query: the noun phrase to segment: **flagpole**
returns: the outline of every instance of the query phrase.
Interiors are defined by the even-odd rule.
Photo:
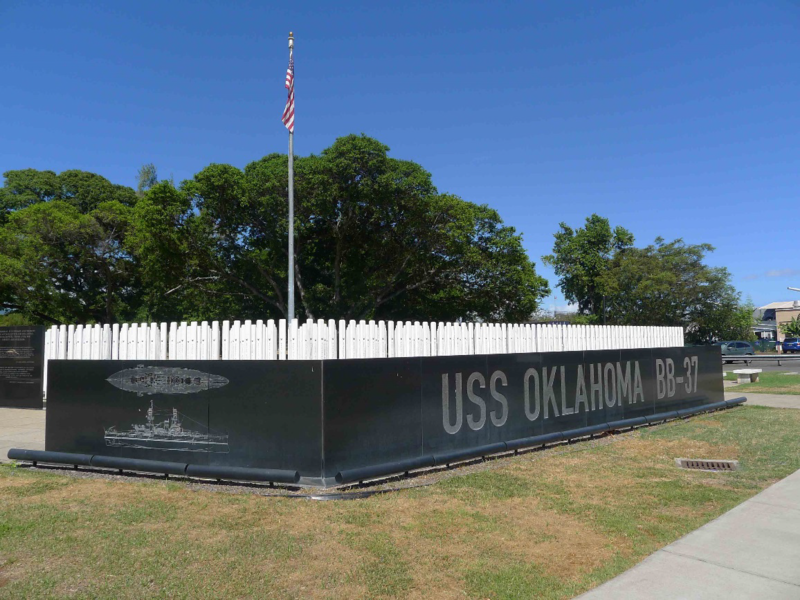
[[[288,310],[287,321],[290,325],[295,315],[295,304],[294,293],[295,289],[294,280],[294,186],[293,178],[294,176],[293,169],[293,131],[290,130],[289,135],[288,160]],[[291,31],[288,40],[289,53],[290,63],[293,55],[294,38]]]

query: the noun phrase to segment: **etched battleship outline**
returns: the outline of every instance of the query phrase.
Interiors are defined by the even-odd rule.
[[[135,393],[140,396],[146,395],[161,394],[171,395],[196,393],[207,390],[220,388],[228,384],[229,380],[222,376],[202,372],[194,369],[171,367],[147,367],[143,365],[137,365],[137,367],[122,370],[108,377],[107,381],[121,390]]]
[[[156,421],[156,410],[152,399],[146,415],[146,425],[132,424],[131,429],[124,431],[118,431],[114,425],[104,429],[104,438],[107,446],[170,451],[179,451],[225,453],[229,453],[228,435],[215,433],[209,428],[206,433],[184,429],[181,418],[193,421],[173,408],[171,415],[168,419],[161,421]]]

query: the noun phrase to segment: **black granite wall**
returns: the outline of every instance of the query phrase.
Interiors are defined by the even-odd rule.
[[[46,447],[50,451],[218,466],[297,470],[308,483],[330,482],[342,474],[384,465],[380,472],[410,468],[453,460],[479,450],[498,451],[525,445],[525,440],[553,434],[608,430],[611,424],[637,424],[654,415],[676,416],[674,412],[723,401],[720,352],[718,347],[496,355],[306,361],[50,361]]]

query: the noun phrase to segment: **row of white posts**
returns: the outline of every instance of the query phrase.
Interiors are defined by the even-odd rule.
[[[403,357],[643,348],[683,346],[683,329],[678,327],[634,326],[597,326],[545,324],[447,323],[377,321],[309,320],[302,324],[296,319],[287,327],[286,319],[272,320],[175,323],[70,325],[54,326],[47,330],[45,342],[45,390],[48,359],[93,360],[282,360]]]

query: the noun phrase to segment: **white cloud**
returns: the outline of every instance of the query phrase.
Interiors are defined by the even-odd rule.
[[[578,304],[567,304],[565,305],[556,305],[556,311],[560,313],[576,313],[578,310]]]
[[[765,275],[767,277],[800,277],[800,269],[781,269],[779,270],[771,270],[766,272]]]

